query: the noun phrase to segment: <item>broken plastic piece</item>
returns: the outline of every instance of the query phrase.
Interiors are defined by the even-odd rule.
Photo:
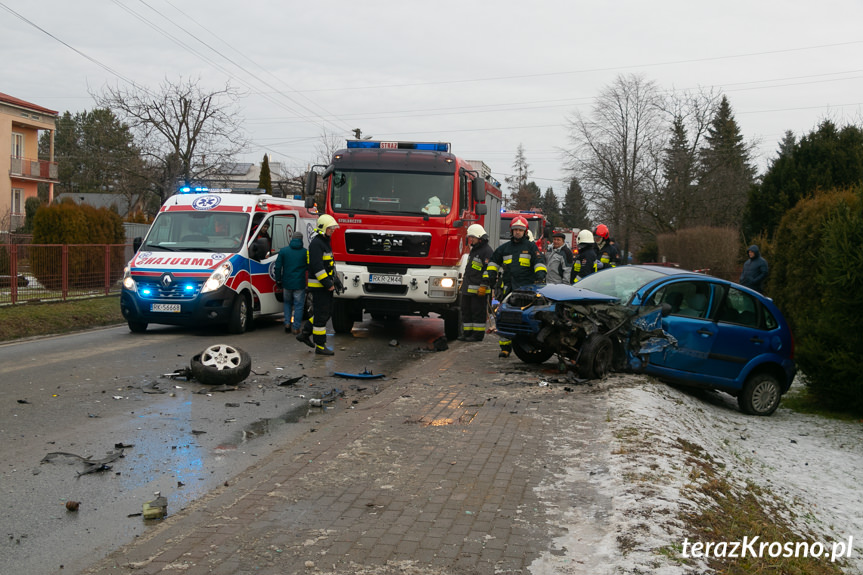
[[[386,376],[383,374],[374,374],[366,367],[363,372],[357,373],[338,372],[334,372],[335,377],[336,376],[348,378],[356,378],[367,379],[380,378]]]
[[[160,492],[155,492],[155,499],[143,504],[143,519],[159,519],[164,518],[167,514],[167,499],[162,496]]]

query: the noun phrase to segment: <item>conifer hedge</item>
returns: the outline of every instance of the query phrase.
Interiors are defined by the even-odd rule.
[[[76,204],[71,201],[39,208],[35,215],[33,223],[33,244],[56,244],[77,245],[69,249],[68,271],[70,288],[100,287],[100,279],[104,280],[105,260],[105,247],[78,247],[87,244],[124,244],[126,240],[122,221],[118,214],[108,209]],[[49,289],[60,289],[62,280],[60,252],[57,246],[34,246],[31,251],[30,263],[32,272],[43,286]],[[109,248],[111,281],[120,278],[125,264],[123,245]]]
[[[782,219],[773,241],[770,261],[769,292],[790,323],[795,337],[797,363],[816,398],[827,407],[863,415],[863,370],[860,363],[863,358],[863,187],[820,193],[798,202]]]

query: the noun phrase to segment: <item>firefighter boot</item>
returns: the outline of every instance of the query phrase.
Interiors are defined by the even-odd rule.
[[[512,348],[512,342],[509,340],[502,340],[499,342],[500,346],[499,358],[508,358],[511,352]]]

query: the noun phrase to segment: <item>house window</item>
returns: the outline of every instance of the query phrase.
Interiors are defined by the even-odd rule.
[[[13,215],[20,215],[24,213],[24,189],[12,188],[12,200],[11,211]]]
[[[11,153],[12,157],[19,158],[24,158],[24,134],[12,132],[12,146]]]

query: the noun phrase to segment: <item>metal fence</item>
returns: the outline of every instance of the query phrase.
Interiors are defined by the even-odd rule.
[[[124,267],[134,254],[132,244],[90,244],[86,245],[2,243],[0,247],[0,305],[6,305],[40,301],[64,301],[68,299],[109,295],[121,291],[122,273]]]

